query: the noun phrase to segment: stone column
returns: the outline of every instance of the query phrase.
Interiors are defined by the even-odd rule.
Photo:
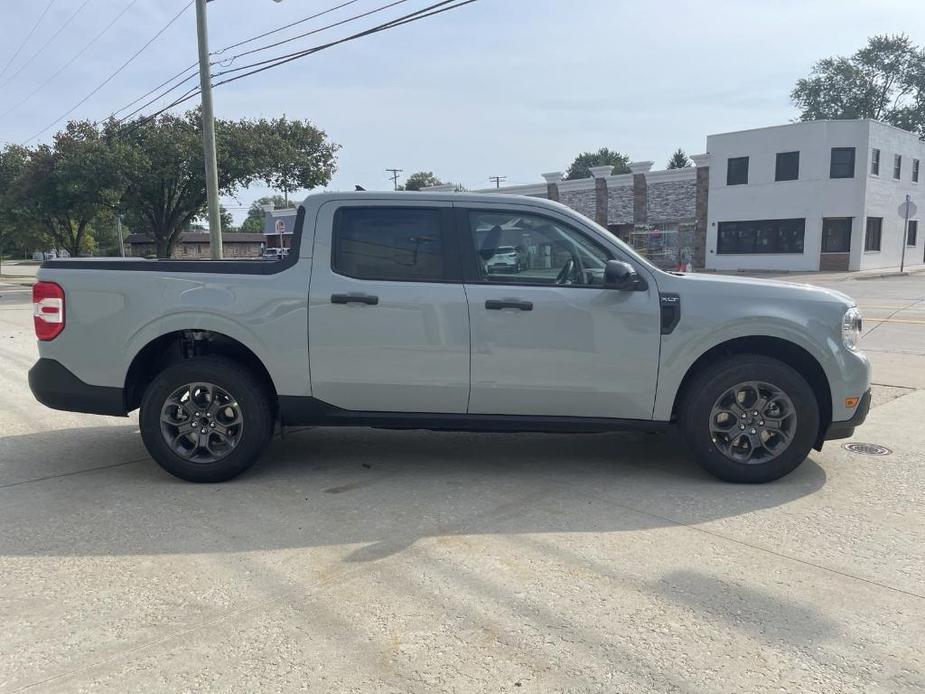
[[[564,173],[560,171],[556,172],[550,172],[541,174],[546,181],[547,185],[547,199],[558,202],[559,200],[559,194],[558,183],[564,178]]]
[[[608,193],[606,177],[612,175],[613,166],[609,165],[590,167],[591,174],[595,181],[595,221],[606,228],[608,217]]]
[[[643,225],[647,223],[647,184],[646,173],[651,170],[654,162],[650,161],[640,161],[638,162],[630,162],[629,167],[633,175],[633,206],[634,212],[633,219],[635,225]]]
[[[693,242],[693,254],[692,263],[695,269],[705,268],[706,244],[708,218],[710,159],[710,154],[699,154],[690,156],[697,168],[696,191],[695,224]]]

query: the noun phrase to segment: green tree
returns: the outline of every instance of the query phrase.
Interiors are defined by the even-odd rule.
[[[401,190],[410,191],[419,191],[427,187],[439,185],[443,185],[443,182],[430,171],[420,171],[410,175],[403,186],[400,187]]]
[[[838,56],[821,60],[813,66],[809,77],[798,80],[791,94],[794,103],[800,110],[800,120],[872,118],[918,133],[925,140],[925,51],[913,44],[909,37],[901,35],[877,35],[869,38],[866,46],[848,57]]]
[[[182,232],[196,218],[204,215],[206,204],[206,196],[199,113],[192,111],[182,115],[165,114],[148,121],[142,119],[121,127],[110,121],[106,126],[113,142],[124,141],[129,150],[124,168],[126,183],[122,204],[139,218],[132,228],[145,228],[153,237],[158,257],[169,257]],[[325,134],[309,123],[280,118],[271,120],[216,121],[219,188],[222,194],[231,195],[239,188],[258,181],[287,193],[326,184],[334,172],[337,146],[327,140]]]
[[[597,152],[584,152],[579,154],[567,169],[565,178],[569,180],[591,177],[590,167],[612,165],[614,174],[629,173],[629,156],[613,151],[606,147],[602,147]]]
[[[52,145],[42,145],[26,151],[25,166],[11,185],[12,206],[20,220],[30,219],[41,227],[59,249],[65,249],[73,256],[93,249],[92,224],[102,214],[115,208],[124,189],[124,181],[121,175],[123,146],[105,141],[96,126],[88,122],[71,122],[64,130],[56,135]]]
[[[259,198],[252,203],[248,211],[248,215],[241,225],[239,231],[244,232],[259,233],[264,230],[265,212],[263,207],[272,204],[275,209],[295,208],[296,204],[284,196],[275,194],[270,196],[266,196]]]
[[[220,205],[220,223],[223,231],[233,233],[239,231],[234,227],[233,216],[223,205]]]
[[[679,147],[672,155],[667,164],[667,169],[673,169],[686,168],[692,166],[692,163],[690,159],[683,149]]]

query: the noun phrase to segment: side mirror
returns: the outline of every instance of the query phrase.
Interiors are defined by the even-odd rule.
[[[628,262],[615,260],[609,260],[606,264],[604,272],[604,284],[605,288],[623,291],[640,291],[646,289],[647,285],[645,281]]]

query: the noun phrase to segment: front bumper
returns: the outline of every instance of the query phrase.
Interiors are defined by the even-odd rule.
[[[824,440],[834,440],[852,437],[856,427],[860,426],[865,421],[870,409],[871,401],[871,392],[869,388],[864,394],[856,408],[855,412],[851,419],[844,421],[835,421],[831,422],[826,432]]]
[[[28,373],[29,386],[36,399],[41,403],[53,409],[86,413],[116,416],[127,416],[122,388],[89,385],[82,381],[56,359],[40,358]]]

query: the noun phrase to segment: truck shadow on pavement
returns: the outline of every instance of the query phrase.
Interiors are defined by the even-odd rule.
[[[756,486],[730,485],[711,478],[688,458],[680,440],[671,434],[633,433],[578,435],[440,433],[342,429],[306,429],[275,439],[264,458],[240,478],[224,484],[194,485],[171,477],[146,456],[135,426],[103,426],[0,437],[0,556],[80,556],[229,552],[346,545],[343,562],[373,561],[399,552],[423,537],[466,535],[629,531],[696,523],[737,516],[786,504],[817,491],[826,483],[825,471],[810,458],[788,477],[771,484]]]

